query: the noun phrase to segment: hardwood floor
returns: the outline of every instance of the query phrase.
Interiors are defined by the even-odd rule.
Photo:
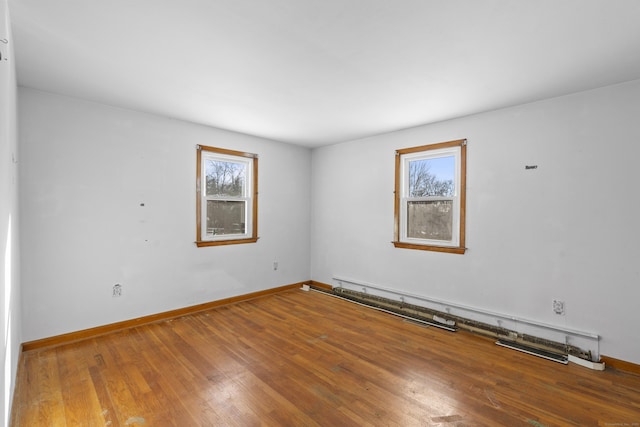
[[[453,333],[408,322],[396,317],[316,292],[293,290],[172,320],[165,321],[49,349],[35,350],[22,354],[11,426],[366,426],[640,426],[640,376],[609,369],[599,373],[576,365],[563,365],[496,346],[492,341],[462,332]]]

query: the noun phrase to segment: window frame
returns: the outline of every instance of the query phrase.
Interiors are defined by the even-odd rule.
[[[251,243],[255,243],[258,239],[258,155],[251,153],[209,146],[196,145],[197,153],[196,182],[196,247],[202,247]],[[206,223],[204,210],[206,206],[206,184],[204,180],[206,179],[204,163],[206,159],[212,159],[224,161],[229,161],[247,164],[247,178],[245,184],[246,188],[244,197],[237,200],[247,200],[246,227],[246,232],[242,234],[223,235],[215,238],[207,238],[206,233],[203,229]]]
[[[459,254],[464,254],[466,250],[465,243],[466,195],[466,153],[467,139],[456,140],[414,147],[396,150],[395,155],[394,217],[394,238],[393,243],[396,248],[423,250]],[[457,234],[457,239],[452,238],[451,244],[430,239],[407,238],[407,210],[408,202],[419,200],[440,200],[454,198],[453,204],[454,208],[454,225],[453,235]],[[414,198],[408,197],[408,185],[409,175],[408,166],[409,160],[434,158],[447,156],[456,151],[455,191],[453,197],[442,197],[438,196]]]

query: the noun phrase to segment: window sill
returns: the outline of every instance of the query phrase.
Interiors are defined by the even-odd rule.
[[[407,243],[395,241],[393,241],[394,247],[399,248],[430,251],[449,253],[458,254],[464,254],[467,248],[461,247],[446,247],[442,246],[424,245]]]
[[[226,240],[204,241],[196,241],[197,248],[198,247],[220,246],[227,245],[241,244],[250,243],[254,243],[258,241],[258,238],[248,238],[244,239],[234,239]]]

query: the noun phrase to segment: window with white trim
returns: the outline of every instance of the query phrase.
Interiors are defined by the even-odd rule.
[[[465,252],[466,164],[466,140],[457,140],[441,143],[396,150],[396,172],[394,214],[394,246],[403,248],[427,250],[462,254]]]
[[[257,155],[248,153],[213,147],[197,146],[197,181],[196,224],[197,228],[196,245],[201,246],[211,246],[257,242],[257,183],[258,161]]]

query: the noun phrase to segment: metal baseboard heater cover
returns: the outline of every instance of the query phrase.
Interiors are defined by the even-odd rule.
[[[550,360],[565,364],[569,355],[586,360],[591,360],[591,352],[582,350],[578,347],[525,334],[518,334],[505,328],[495,326],[442,312],[425,307],[353,290],[341,287],[334,287],[331,291],[318,289],[326,293],[397,315],[418,321],[422,323],[453,331],[461,329],[474,333],[499,339],[496,344]]]
[[[401,317],[407,321],[424,326],[434,326],[451,332],[455,332],[459,329],[455,325],[454,321],[449,320],[435,316],[432,318],[422,316],[415,314],[407,314],[401,311],[403,310],[398,310],[368,301],[363,301],[351,295],[340,292],[336,292],[336,288],[329,290],[317,287],[311,286],[311,289],[323,293],[364,306]]]
[[[503,347],[519,351],[528,354],[540,357],[545,359],[564,364],[568,364],[568,355],[562,355],[532,347],[512,341],[501,340],[496,341],[496,344]]]

